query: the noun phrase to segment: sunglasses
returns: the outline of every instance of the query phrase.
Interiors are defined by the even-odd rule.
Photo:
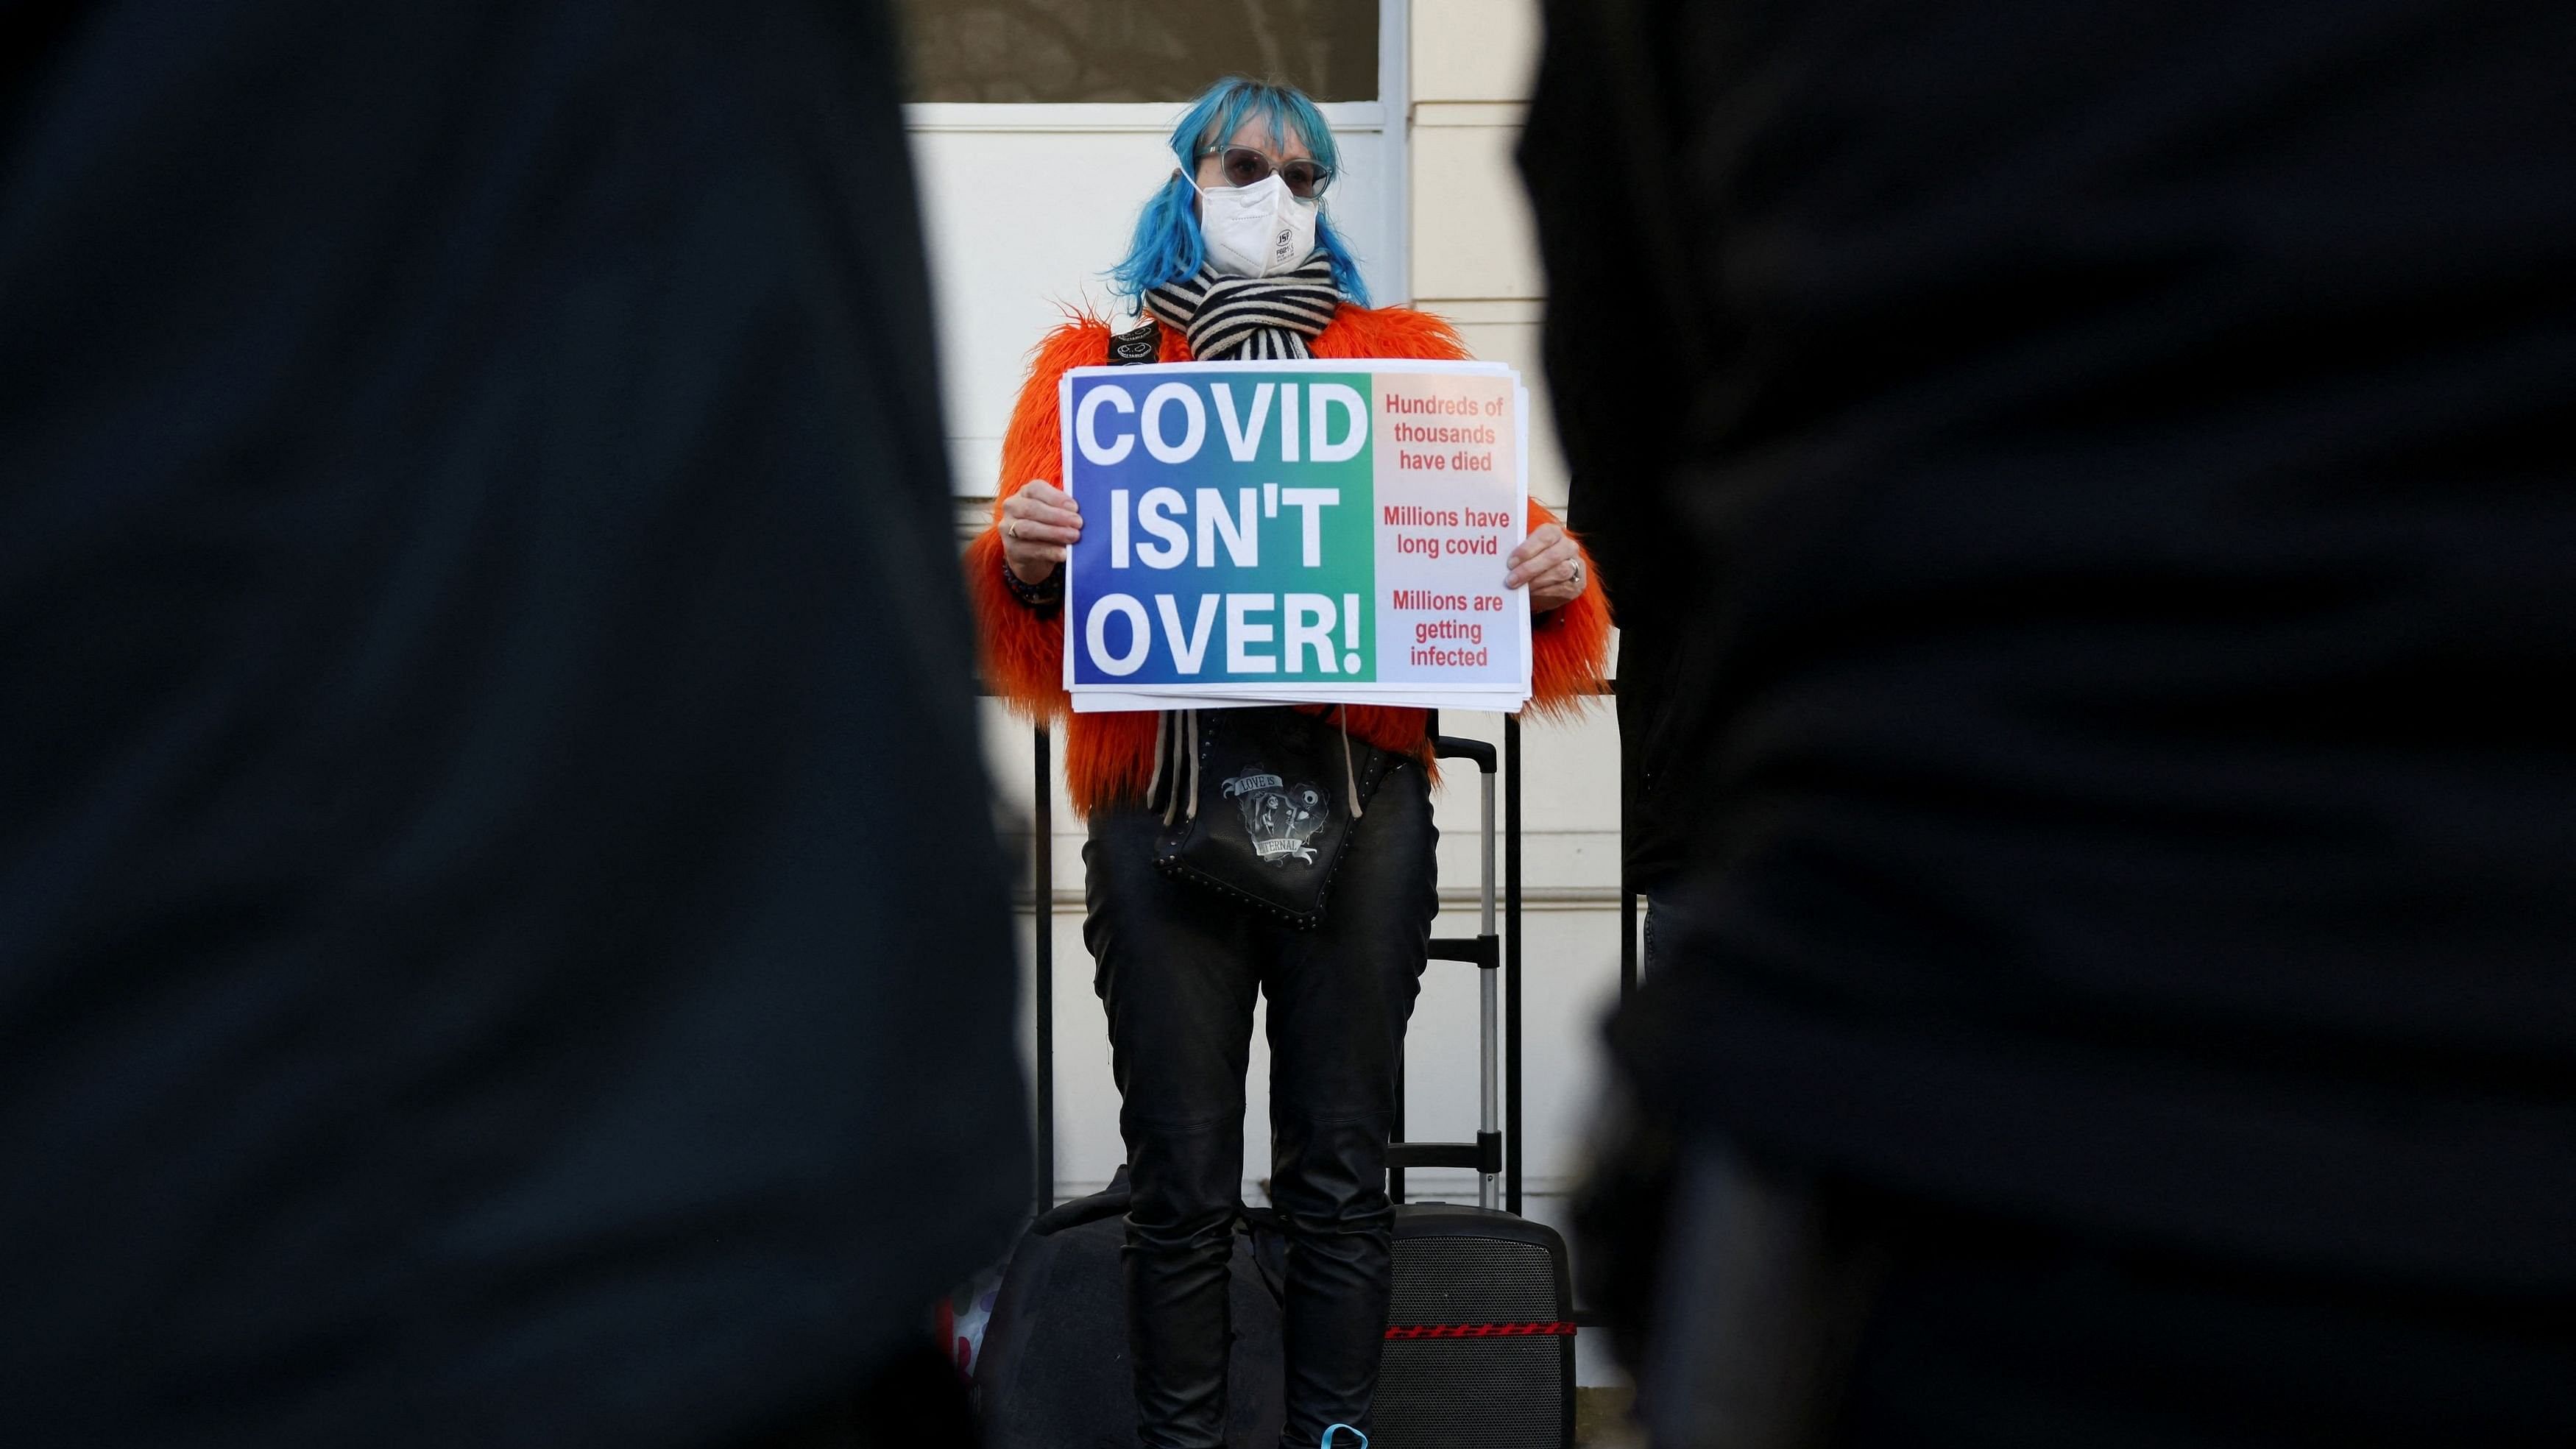
[[[1254,185],[1277,172],[1293,196],[1310,200],[1319,195],[1329,186],[1333,172],[1311,160],[1299,159],[1275,166],[1269,158],[1253,148],[1240,146],[1211,147],[1201,150],[1200,155],[1220,155],[1223,173],[1229,185],[1239,187]]]

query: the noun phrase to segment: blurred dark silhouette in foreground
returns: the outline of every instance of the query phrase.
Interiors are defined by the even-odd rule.
[[[977,752],[918,235],[887,30],[875,4],[732,5],[607,1],[354,7],[297,0],[140,1],[12,10],[0,152],[0,1274],[0,1437],[15,1445],[733,1445],[890,1411],[914,1441],[938,1413],[903,1407],[923,1309],[1006,1241],[1028,1183],[1003,885]]]
[[[1640,583],[1690,614],[1659,634],[1673,819],[1695,832],[1682,949],[1615,1027],[1632,1112],[1590,1200],[1594,1256],[1660,1445],[2576,1443],[2576,690],[2576,7],[2427,0],[2357,5],[1743,4],[1562,0],[1522,150],[1550,273],[1548,362],[1577,501],[1615,600]]]

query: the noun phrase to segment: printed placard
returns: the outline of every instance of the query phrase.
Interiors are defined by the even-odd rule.
[[[1169,364],[1072,369],[1061,382],[1064,477],[1085,521],[1067,567],[1065,681],[1079,709],[1096,693],[1099,707],[1278,702],[1416,703],[1525,701],[1529,682],[1527,593],[1502,587],[1509,554],[1526,533],[1526,402],[1516,376],[1497,364],[1363,362]]]

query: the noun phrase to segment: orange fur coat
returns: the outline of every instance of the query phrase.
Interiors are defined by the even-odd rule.
[[[986,686],[1031,719],[1064,718],[1065,762],[1071,799],[1081,813],[1143,796],[1152,764],[1156,720],[1150,712],[1071,714],[1062,681],[1063,624],[1057,610],[1035,611],[1022,604],[1002,580],[1002,547],[998,526],[1001,499],[1032,480],[1060,481],[1059,378],[1068,368],[1107,363],[1111,328],[1099,319],[1080,318],[1054,330],[1039,344],[1006,432],[994,521],[966,548],[964,564],[977,617]],[[1604,672],[1610,615],[1587,554],[1584,594],[1535,622],[1533,634],[1533,708],[1542,713],[1574,707],[1596,690]],[[1445,320],[1407,308],[1364,309],[1346,303],[1310,347],[1318,358],[1466,358],[1465,347]],[[1352,706],[1346,715],[1351,733],[1379,746],[1429,761],[1425,712],[1409,708]],[[1160,362],[1192,360],[1178,331],[1162,328]],[[1530,528],[1558,520],[1535,500],[1530,504]]]

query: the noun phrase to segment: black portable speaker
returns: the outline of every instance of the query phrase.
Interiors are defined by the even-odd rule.
[[[1575,1343],[1570,1275],[1564,1240],[1553,1229],[1512,1214],[1463,1205],[1423,1204],[1398,1208],[1395,1225],[1393,1294],[1374,1412],[1375,1432],[1390,1444],[1415,1449],[1565,1449],[1574,1442]]]

